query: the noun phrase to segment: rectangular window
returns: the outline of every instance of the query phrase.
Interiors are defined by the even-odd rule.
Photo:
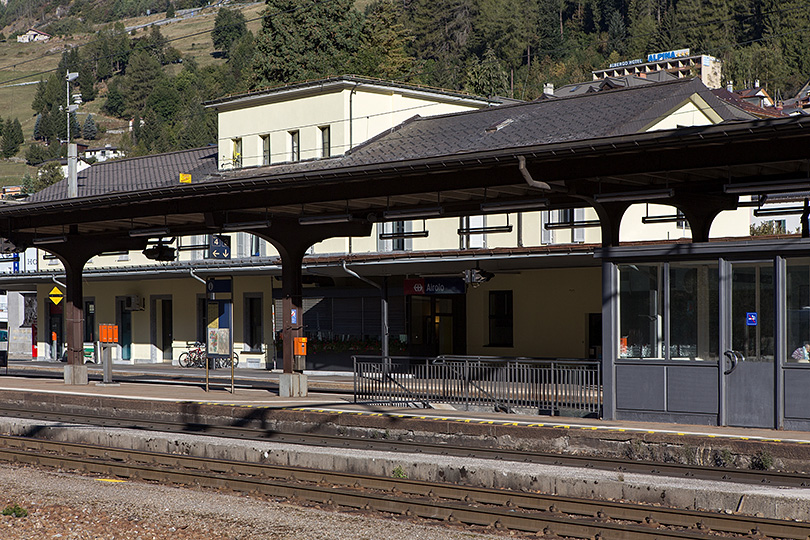
[[[207,319],[207,299],[203,296],[197,296],[197,315],[196,319],[197,323],[196,330],[196,340],[201,343],[205,343],[206,339],[206,330],[208,322]]]
[[[489,346],[506,347],[513,347],[513,293],[510,289],[509,291],[489,291]]]
[[[290,138],[290,148],[291,152],[290,159],[292,161],[300,161],[300,134],[298,130],[289,132]]]
[[[95,305],[94,300],[84,300],[84,334],[83,339],[85,343],[91,343],[95,342]]]
[[[244,297],[244,350],[250,352],[262,352],[263,335],[262,296],[254,293]]]
[[[256,257],[262,256],[262,245],[261,238],[255,235],[250,235],[250,255]]]
[[[242,138],[237,138],[232,140],[232,160],[233,168],[242,168]]]
[[[271,162],[270,136],[269,134],[261,136],[262,142],[262,165],[269,165]]]
[[[331,143],[330,126],[324,126],[320,128],[321,136],[321,157],[326,158],[330,157],[331,153]]]
[[[662,288],[661,266],[657,265],[619,265],[620,284],[619,288],[620,318],[620,358],[664,358],[663,341]]]

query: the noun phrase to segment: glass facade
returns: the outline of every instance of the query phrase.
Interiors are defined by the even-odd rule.
[[[787,337],[787,355],[786,362],[791,363],[810,363],[810,259],[788,259],[786,267],[786,297],[787,319],[786,323]]]
[[[719,347],[719,285],[717,263],[691,263],[619,265],[619,310],[620,318],[619,358],[693,360],[717,360]]]

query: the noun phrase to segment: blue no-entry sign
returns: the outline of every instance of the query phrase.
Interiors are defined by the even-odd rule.
[[[757,312],[747,312],[746,315],[746,325],[749,326],[757,326],[758,322]]]

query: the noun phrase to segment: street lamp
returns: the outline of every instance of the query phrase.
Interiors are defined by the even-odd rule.
[[[66,141],[68,149],[68,197],[78,197],[77,172],[77,149],[76,145],[71,143],[70,118],[70,114],[78,110],[78,105],[70,103],[70,83],[78,78],[79,73],[67,71],[66,76],[67,108],[67,132]]]

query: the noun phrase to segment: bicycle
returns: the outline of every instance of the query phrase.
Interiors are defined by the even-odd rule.
[[[217,358],[215,364],[215,368],[230,368],[233,359],[233,368],[237,367],[239,362],[239,356],[235,351],[232,358]]]
[[[207,355],[202,343],[198,342],[188,342],[187,346],[189,350],[180,354],[178,362],[181,367],[204,367]]]

